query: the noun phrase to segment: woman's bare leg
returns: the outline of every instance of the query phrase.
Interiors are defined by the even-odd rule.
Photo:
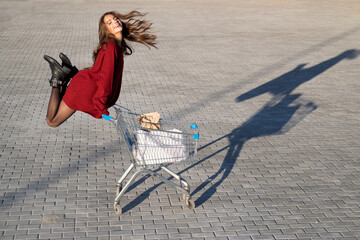
[[[65,102],[61,100],[65,92],[65,88],[64,90],[61,89],[62,87],[58,88],[52,88],[52,90],[49,102],[47,114],[47,124],[52,127],[56,127],[60,125],[76,112],[75,111],[75,110],[70,109],[65,103]]]

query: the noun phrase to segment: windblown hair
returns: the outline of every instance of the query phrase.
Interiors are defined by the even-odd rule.
[[[127,40],[140,43],[145,45],[149,47],[156,47],[156,35],[148,32],[153,24],[148,21],[142,19],[146,14],[136,11],[132,11],[124,15],[121,14],[115,11],[109,11],[102,15],[99,21],[99,31],[98,29],[99,37],[99,42],[97,46],[93,52],[93,60],[95,61],[97,57],[98,53],[109,38],[116,40],[113,34],[109,33],[104,22],[105,15],[111,14],[119,18],[122,24],[122,39],[121,44],[122,50],[125,55],[131,55],[133,51],[130,45],[128,45]]]

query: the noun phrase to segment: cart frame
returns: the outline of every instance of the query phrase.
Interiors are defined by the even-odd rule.
[[[174,188],[182,193],[183,199],[190,210],[195,209],[195,204],[191,197],[189,183],[179,175],[172,171],[167,166],[174,163],[195,160],[197,157],[197,147],[199,136],[198,128],[196,124],[191,124],[184,122],[161,118],[160,119],[161,124],[170,125],[176,125],[177,128],[181,128],[181,137],[185,137],[188,156],[186,159],[181,159],[177,161],[169,158],[157,159],[155,161],[139,162],[134,155],[134,147],[136,147],[136,139],[134,136],[134,131],[137,130],[153,131],[161,133],[174,133],[173,131],[165,130],[157,130],[144,128],[137,124],[136,117],[139,115],[124,107],[116,104],[113,107],[116,113],[116,117],[112,117],[107,115],[103,115],[102,118],[113,123],[127,146],[127,149],[131,158],[131,164],[125,171],[117,182],[116,193],[116,197],[114,201],[114,210],[118,215],[122,214],[122,208],[120,204],[120,199],[126,192],[140,174],[149,174],[158,177],[163,182],[169,186]],[[162,170],[178,181],[178,183],[173,182],[153,170]],[[123,183],[133,170],[135,171],[123,188]]]

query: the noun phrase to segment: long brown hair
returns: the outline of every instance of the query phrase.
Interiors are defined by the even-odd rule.
[[[111,14],[119,18],[122,24],[122,39],[121,44],[122,50],[125,55],[131,55],[133,51],[130,45],[125,41],[127,40],[141,43],[149,47],[151,46],[156,48],[156,36],[153,34],[148,32],[151,28],[152,24],[148,21],[140,19],[146,15],[137,11],[132,11],[124,15],[121,14],[115,11],[109,11],[102,15],[99,21],[99,28],[98,32],[99,36],[99,42],[97,46],[93,52],[93,60],[95,61],[99,51],[109,38],[115,39],[113,35],[109,33],[104,22],[105,15]]]

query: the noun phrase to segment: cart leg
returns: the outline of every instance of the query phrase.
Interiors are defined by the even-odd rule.
[[[161,166],[161,170],[162,169],[179,181],[180,181],[180,186],[184,188],[187,192],[189,194],[183,194],[183,198],[185,199],[185,196],[190,196],[190,189],[189,185],[185,179],[184,179],[180,177],[182,176],[178,175],[166,167],[165,166]]]
[[[142,170],[138,170],[130,179],[126,184],[121,190],[115,199],[114,202],[117,203],[121,200],[120,199],[124,194],[130,186],[135,180],[138,175],[142,173],[147,173],[152,174],[153,172],[147,169],[140,169]]]
[[[118,179],[116,191],[116,195],[120,195],[118,194],[121,192],[122,188],[122,183],[126,177],[127,177],[134,167],[135,166],[134,163],[132,163],[123,174],[119,180]]]
[[[138,170],[130,179],[126,184],[119,192],[116,197],[114,201],[114,208],[115,212],[119,215],[122,214],[122,209],[120,204],[120,200],[121,198],[125,193],[130,186],[134,182],[136,178],[139,174],[144,173],[152,174],[153,172],[153,171],[146,169],[140,169],[142,170]],[[119,181],[121,184],[121,179]],[[129,166],[128,171],[129,169],[131,170]],[[125,175],[125,174],[126,173],[122,174]],[[127,175],[129,174],[128,172]]]
[[[165,166],[161,166],[161,168],[176,179],[180,181],[180,186],[179,186],[172,182],[167,179],[163,178],[163,177],[156,174],[157,175],[165,182],[179,190],[183,193],[182,197],[189,209],[192,210],[195,208],[195,203],[191,198],[189,185],[186,180],[180,177],[180,175],[178,175],[166,167]]]

